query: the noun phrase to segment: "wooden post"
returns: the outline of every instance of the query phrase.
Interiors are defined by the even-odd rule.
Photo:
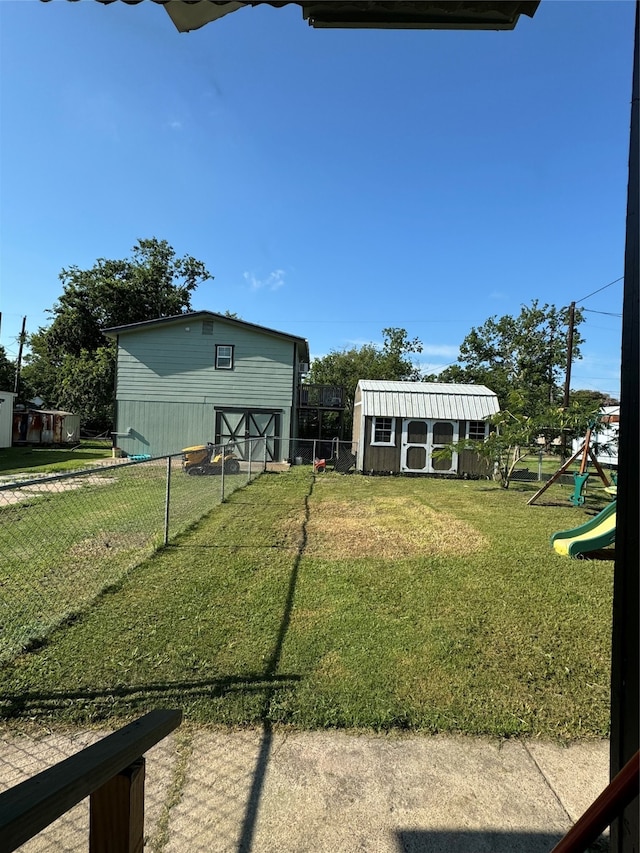
[[[142,853],[144,841],[144,794],[145,760],[142,756],[95,791],[90,798],[90,838],[89,849],[90,853]]]
[[[579,473],[582,474],[586,472],[589,454],[590,442],[592,430],[590,426],[589,426],[586,433],[585,441],[583,449],[583,453],[580,466]]]
[[[567,359],[563,401],[563,407],[568,408],[569,404],[572,361],[573,342],[574,338],[575,312],[575,302],[571,302],[569,310],[569,319],[567,341]]]
[[[640,193],[640,112],[640,2],[636,6],[629,157],[622,333],[618,498],[613,600],[610,755],[611,759],[611,777],[615,776],[639,747],[640,688],[639,579],[640,457],[640,407],[638,373],[640,358],[640,290],[639,271],[640,238],[639,215]],[[637,853],[640,848],[640,810],[637,798],[611,826],[611,853]]]
[[[19,390],[22,356],[26,335],[26,316],[23,317],[21,332],[19,339],[19,347],[14,380],[14,393],[18,394]]]
[[[584,445],[583,445],[559,468],[556,472],[527,502],[528,505],[532,505],[539,496],[541,495],[555,482],[583,451]]]

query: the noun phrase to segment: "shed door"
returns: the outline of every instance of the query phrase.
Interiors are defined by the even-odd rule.
[[[449,451],[444,458],[433,458],[433,455],[437,450],[444,451],[448,445],[458,441],[458,423],[455,421],[430,421],[430,433],[431,441],[429,451],[431,469],[431,473],[457,473],[458,455],[455,451]]]
[[[280,457],[280,437],[281,411],[257,409],[250,410],[236,409],[218,409],[216,413],[215,443],[234,443],[237,455],[246,460],[251,456],[256,460],[262,460],[264,456],[264,443],[248,440],[265,437],[267,447],[267,461],[277,461]]]
[[[458,440],[458,425],[457,421],[405,419],[403,423],[401,455],[401,471],[412,473],[457,473],[458,456],[457,452],[450,452],[444,459],[433,459],[434,451],[442,450],[448,445]]]

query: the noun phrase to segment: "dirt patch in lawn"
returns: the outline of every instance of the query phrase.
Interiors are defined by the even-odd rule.
[[[450,514],[435,511],[418,503],[396,497],[392,498],[370,498],[365,502],[322,502],[313,508],[307,526],[307,544],[305,553],[331,559],[344,559],[366,557],[389,559],[427,555],[468,555],[487,547],[488,540],[472,526]]]
[[[8,489],[0,491],[0,506],[8,504],[22,503],[36,496],[52,495],[80,488],[87,485],[98,486],[108,485],[117,481],[114,477],[94,475],[61,479],[54,479],[51,483],[39,482],[30,486],[26,480],[20,480],[20,488],[14,490]],[[7,483],[6,479],[3,484]]]
[[[119,533],[115,531],[105,531],[73,544],[67,553],[70,558],[79,558],[83,559],[110,556],[126,550],[143,548],[151,543],[153,537],[147,534],[135,533]]]

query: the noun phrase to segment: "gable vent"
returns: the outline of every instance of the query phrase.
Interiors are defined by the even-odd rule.
[[[214,324],[212,320],[205,320],[202,324],[202,335],[213,335],[214,328]]]

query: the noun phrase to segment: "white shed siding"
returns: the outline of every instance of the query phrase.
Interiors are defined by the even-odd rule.
[[[10,447],[12,443],[13,415],[13,406],[16,394],[8,391],[0,391],[0,447]]]

